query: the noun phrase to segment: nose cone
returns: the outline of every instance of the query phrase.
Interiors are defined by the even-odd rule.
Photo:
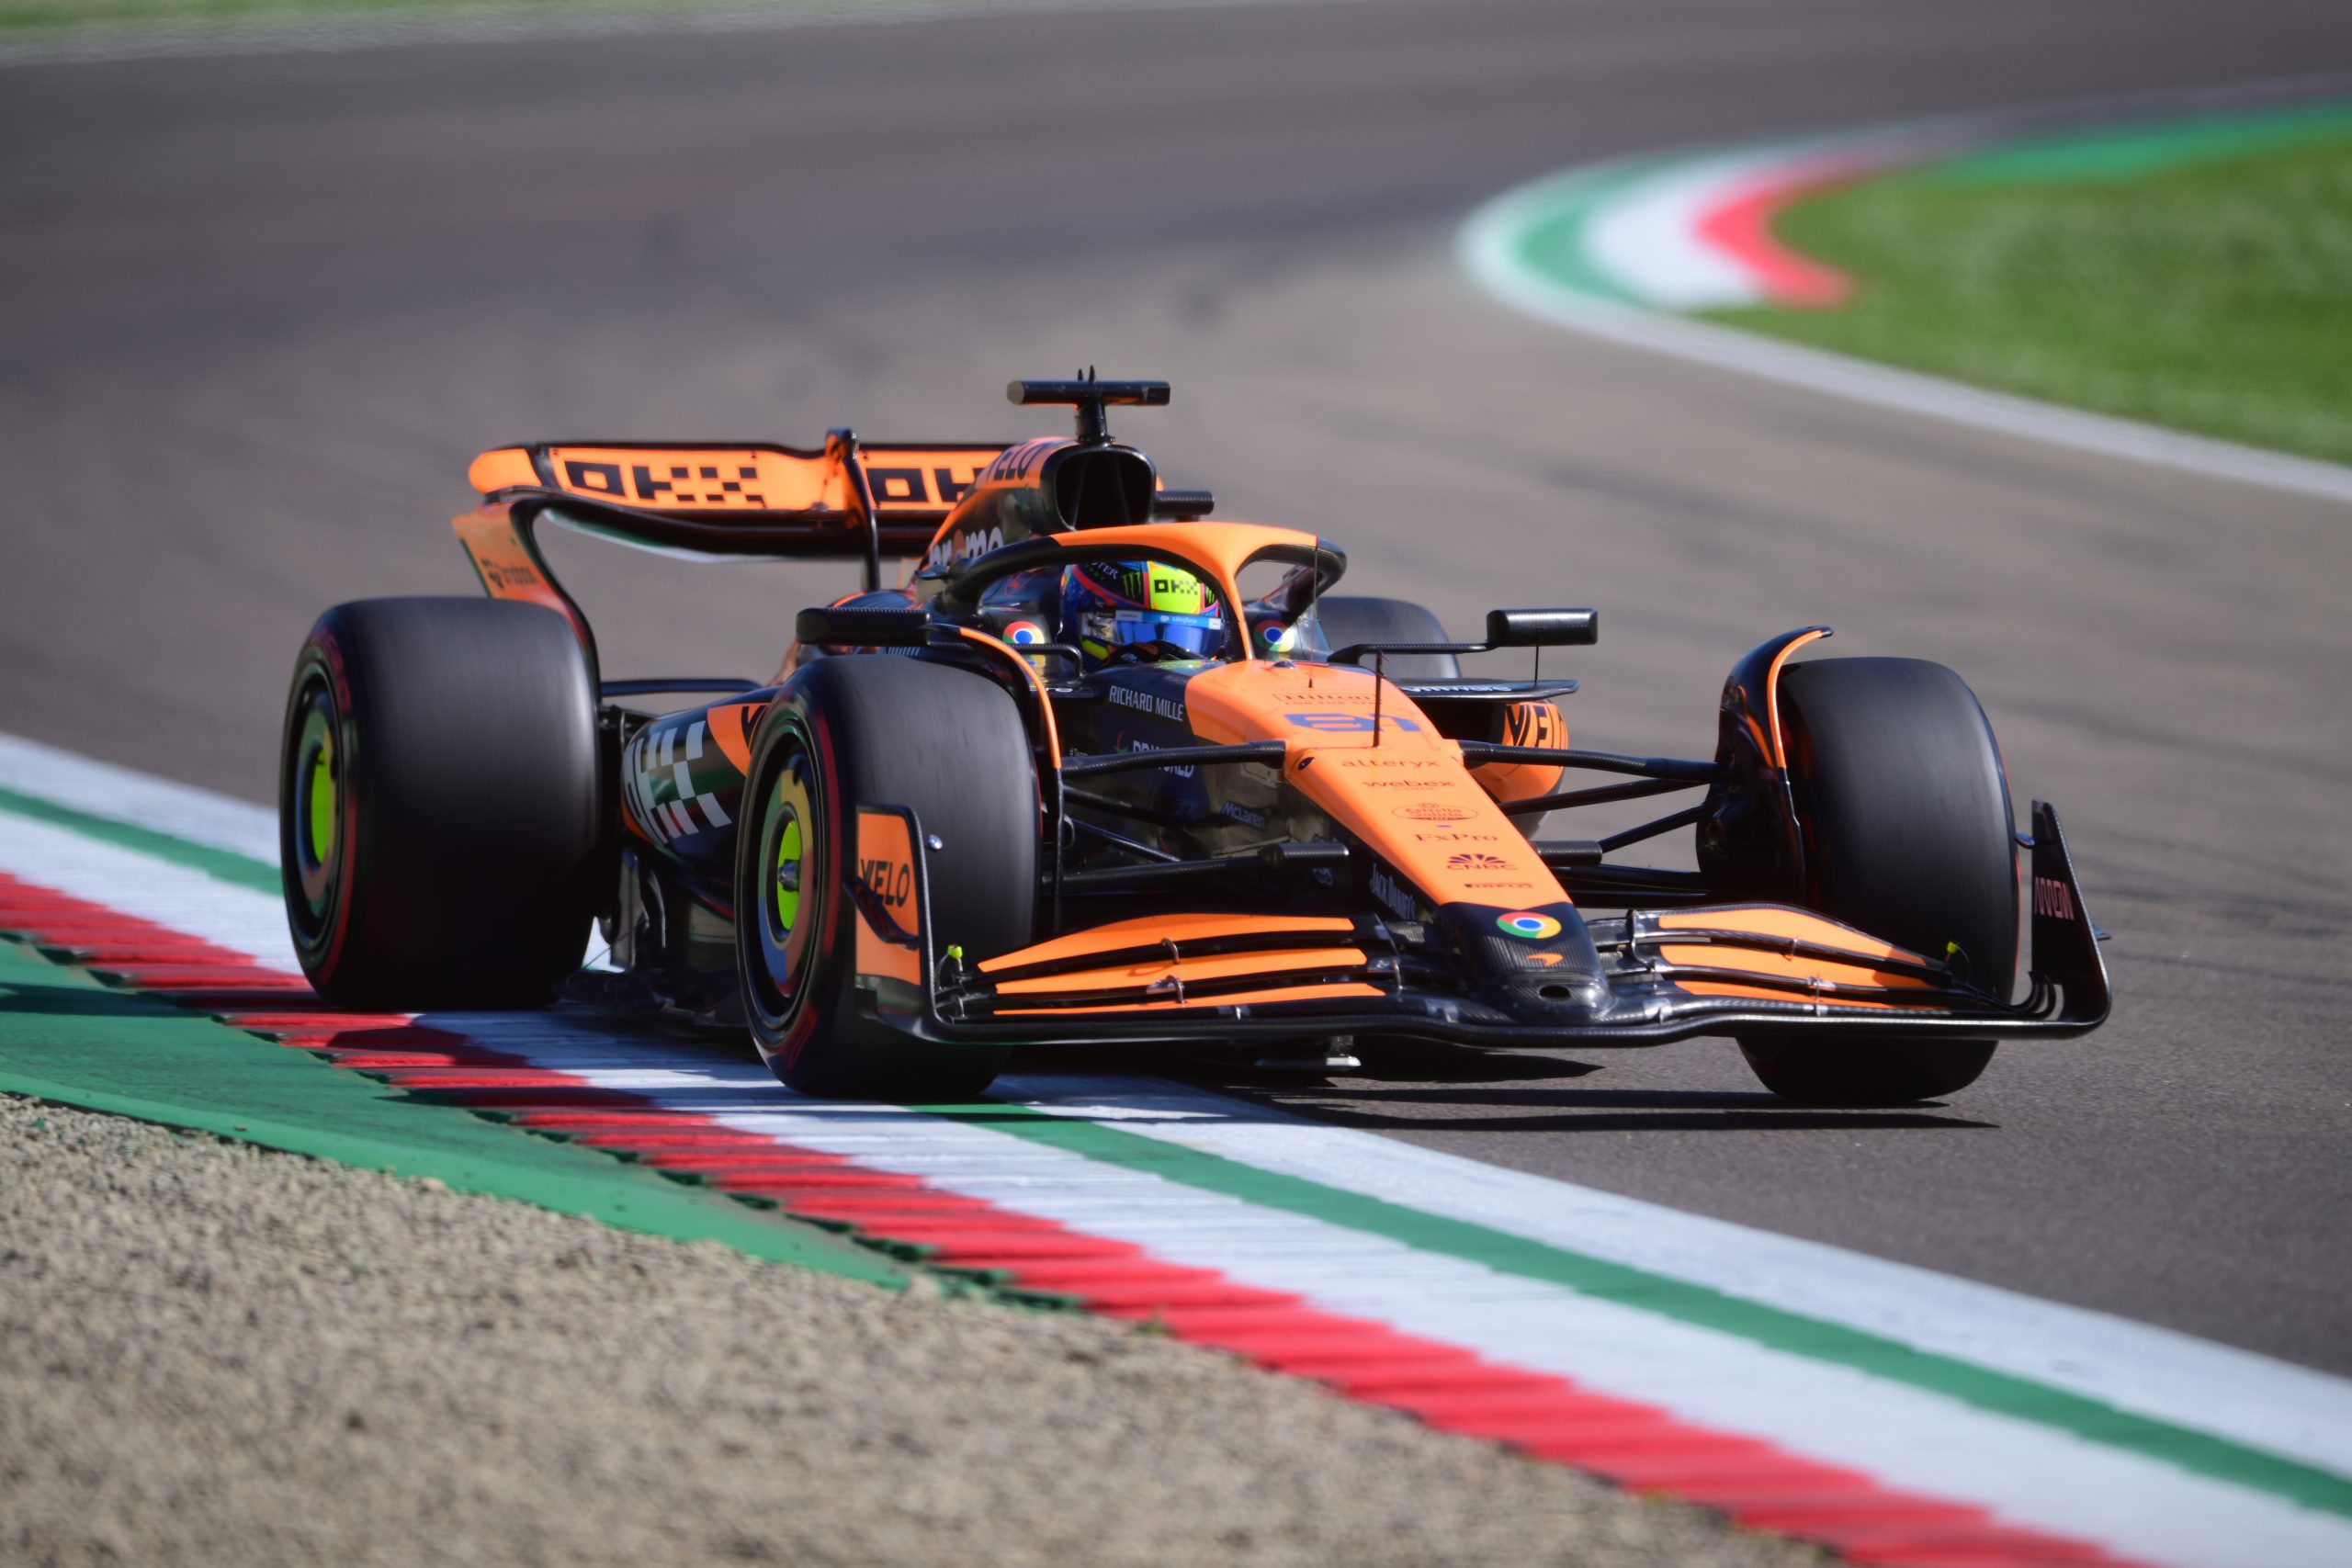
[[[1611,997],[1600,955],[1577,908],[1564,900],[1534,908],[1505,908],[1469,905],[1450,906],[1442,913],[1471,969],[1481,999],[1518,1020],[1532,1022],[1553,1019],[1564,1023],[1589,1021],[1609,1008]]]

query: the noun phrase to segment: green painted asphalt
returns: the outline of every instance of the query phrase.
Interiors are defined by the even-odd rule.
[[[0,942],[0,1091],[210,1133],[245,1143],[412,1178],[434,1177],[455,1190],[497,1196],[681,1241],[714,1240],[757,1258],[898,1287],[908,1275],[868,1249],[605,1155],[486,1121],[457,1107],[416,1097],[189,1011],[100,986],[78,970],[51,964],[25,945]]]
[[[1511,220],[1510,246],[1514,260],[1524,269],[1578,296],[1625,304],[1638,304],[1638,298],[1593,264],[1584,242],[1584,231],[1593,214],[1629,185],[1682,160],[1656,156],[1623,160],[1579,170],[1542,182],[1517,200]]]

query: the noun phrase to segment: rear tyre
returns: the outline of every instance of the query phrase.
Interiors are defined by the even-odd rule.
[[[953,666],[897,655],[832,658],[805,666],[760,722],[744,800],[756,805],[740,830],[736,893],[738,955],[747,1016],[761,1056],[785,1085],[816,1096],[920,1102],[969,1100],[983,1091],[1001,1069],[1010,1049],[919,1041],[866,1015],[855,988],[856,915],[844,888],[856,876],[857,810],[862,804],[910,807],[922,833],[940,846],[926,852],[933,952],[960,945],[968,964],[1028,943],[1035,916],[1040,820],[1035,766],[1015,702],[984,676]]]
[[[594,903],[602,833],[594,690],[582,650],[563,618],[539,606],[482,599],[405,598],[353,602],[326,612],[299,655],[286,716],[280,776],[282,879],[291,933],[304,972],[322,997],[342,1007],[407,1010],[523,1007],[542,1004],[582,960]]]
[[[1319,599],[1317,616],[1329,645],[1334,650],[1363,643],[1435,643],[1452,641],[1436,615],[1418,604],[1396,599],[1363,596],[1335,596]],[[1453,654],[1407,654],[1384,657],[1381,667],[1386,676],[1398,679],[1449,679],[1460,676],[1459,660]]]
[[[1937,959],[1952,950],[1969,983],[2006,999],[2013,987],[2018,958],[2018,887],[2013,819],[2002,759],[1981,706],[1959,675],[1937,663],[1900,659],[1844,659],[1794,664],[1781,678],[1779,699],[1797,815],[1804,840],[1811,908],[1871,934]],[[1993,1057],[1992,1041],[1927,1041],[1860,1034],[1829,1040],[1747,1035],[1738,1043],[1763,1086],[1782,1098],[1810,1105],[1894,1104],[1945,1096],[1973,1083]]]

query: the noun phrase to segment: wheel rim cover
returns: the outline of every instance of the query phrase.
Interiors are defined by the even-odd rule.
[[[765,868],[757,927],[762,972],[782,1009],[788,1009],[800,985],[811,940],[808,897],[812,876],[821,873],[810,793],[805,781],[808,755],[796,748],[782,758],[763,815],[760,865]]]
[[[332,699],[322,685],[314,685],[306,700],[302,726],[292,761],[294,796],[292,818],[293,857],[308,916],[314,925],[323,925],[331,911],[341,847],[344,806],[343,768],[336,739],[336,723]]]

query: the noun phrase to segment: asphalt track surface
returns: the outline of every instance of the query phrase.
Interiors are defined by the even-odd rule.
[[[1577,739],[1613,749],[1704,754],[1722,671],[1763,636],[1818,619],[1838,627],[1830,653],[1907,653],[1951,662],[1976,686],[2001,735],[2018,796],[2060,803],[2110,950],[2119,1014],[2086,1043],[2014,1047],[1950,1104],[1898,1113],[1793,1111],[1759,1092],[1724,1041],[1614,1055],[1415,1057],[1271,1097],[1352,1126],[2167,1325],[2339,1371],[2352,1370],[2344,1026],[2352,979],[2352,710],[2343,699],[2352,523],[2343,508],[1963,431],[1588,342],[1514,316],[1464,282],[1448,254],[1455,222],[1494,190],[1561,165],[1616,153],[2096,94],[2268,78],[2352,66],[2352,19],[2338,3],[2021,3],[1336,4],[819,28],[712,38],[398,47],[356,52],[9,69],[0,85],[0,728],[266,801],[284,680],[311,615],[345,597],[473,590],[447,527],[471,453],[502,440],[573,436],[1009,436],[1049,428],[998,401],[1004,379],[1084,365],[1172,379],[1177,404],[1116,425],[1233,514],[1317,528],[1350,547],[1359,589],[1419,596],[1464,628],[1490,603],[1598,603],[1607,637],[1576,661]],[[558,540],[615,673],[768,672],[797,609],[847,581],[842,569],[701,569]]]

